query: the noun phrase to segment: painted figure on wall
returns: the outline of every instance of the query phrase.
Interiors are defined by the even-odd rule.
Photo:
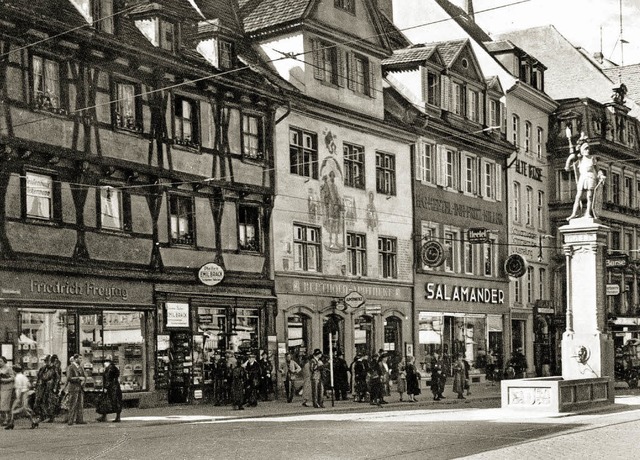
[[[308,206],[308,211],[309,219],[311,223],[317,223],[319,219],[319,215],[321,211],[320,208],[320,204],[319,199],[313,188],[308,188],[308,200],[307,198]]]
[[[376,209],[374,201],[374,193],[370,191],[368,194],[368,199],[369,201],[367,205],[366,218],[367,224],[367,228],[371,230],[376,230],[378,223],[378,218]]]
[[[330,170],[322,172],[322,184],[320,188],[324,217],[323,226],[329,236],[329,240],[325,247],[329,250],[335,252],[340,252],[344,250],[344,208],[341,194],[336,183],[336,172],[332,169],[328,168]]]

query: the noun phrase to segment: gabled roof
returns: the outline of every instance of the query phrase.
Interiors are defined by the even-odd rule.
[[[442,42],[436,44],[441,55],[447,67],[448,67],[454,62],[465,46],[470,43],[468,39],[463,39],[461,40],[454,40],[450,41]]]
[[[618,86],[620,82],[625,84],[628,90],[627,97],[639,103],[640,103],[640,64],[632,64],[634,65],[621,66],[603,69],[603,72]]]
[[[403,49],[394,51],[394,54],[390,57],[382,61],[382,65],[385,67],[390,67],[405,64],[421,64],[433,58],[434,57],[444,65],[444,62],[438,51],[438,48],[436,44],[426,44],[424,45],[416,45]]]
[[[237,34],[241,34],[243,30],[242,23],[238,15],[236,2],[231,0],[190,0],[199,8],[203,15],[207,18],[207,22],[217,21],[223,32]],[[206,27],[204,27],[198,32],[205,32]]]
[[[491,37],[481,28],[476,24],[473,17],[466,13],[466,11],[446,0],[435,0],[438,5],[450,16],[468,33],[471,38],[480,44],[491,40]]]
[[[380,13],[381,25],[392,49],[395,50],[403,49],[412,45],[412,43],[393,23],[381,10]]]
[[[310,5],[315,0],[239,0],[239,14],[243,21],[245,32],[249,33],[302,19]]]

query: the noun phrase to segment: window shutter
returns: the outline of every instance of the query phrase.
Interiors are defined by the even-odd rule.
[[[420,67],[421,71],[421,88],[422,100],[426,105],[428,98],[428,69],[425,67]]]
[[[460,165],[460,169],[461,173],[459,176],[460,177],[459,186],[459,190],[461,191],[470,192],[473,190],[466,190],[466,157],[467,157],[465,153],[461,151],[458,156]]]
[[[369,66],[369,87],[368,89],[370,97],[375,98],[377,97],[377,91],[378,93],[377,86],[378,74],[380,70],[379,66],[373,61],[369,60],[368,62]]]
[[[478,121],[482,124],[485,125],[489,125],[485,123],[485,93],[483,92],[479,92],[478,99],[478,111],[479,117]]]
[[[486,197],[486,167],[487,163],[485,159],[481,159],[479,163],[480,174],[479,177],[480,178],[479,183],[479,195],[483,197]]]
[[[471,120],[473,120],[472,107],[473,97],[472,90],[467,88],[466,90],[467,96],[467,101],[470,101],[469,102],[466,107],[466,117]]]
[[[463,191],[462,168],[462,161],[461,163],[462,152],[460,151],[455,151],[455,156],[457,160],[454,182],[454,184],[457,179],[457,187],[458,191]]]
[[[446,75],[442,75],[441,84],[442,82],[442,109],[450,112],[451,89],[451,83],[450,78]]]
[[[345,56],[346,54],[344,50],[336,46],[337,70],[337,82],[340,87],[345,87]]]
[[[440,166],[437,171],[436,184],[442,186],[446,186],[446,150],[444,146],[438,145],[436,149],[437,156],[437,160],[436,164]]]
[[[498,162],[492,165],[494,166],[495,183],[494,187],[495,191],[495,197],[496,201],[502,201],[502,197],[503,191],[502,193],[503,181],[503,171],[501,166]]]
[[[507,130],[507,129],[506,108],[504,103],[500,103],[499,105],[500,109],[500,113],[499,115],[501,118],[500,122],[502,127],[501,130],[506,136]]]
[[[347,77],[347,88],[351,90],[355,90],[355,69],[354,54],[351,52],[345,52],[345,59],[347,66],[346,79]]]
[[[412,146],[412,151],[414,155],[415,163],[415,179],[419,181],[424,181],[424,149],[425,147],[423,142],[418,142]]]
[[[323,80],[324,73],[321,64],[320,53],[322,52],[320,49],[320,42],[315,39],[311,39],[312,48],[313,68],[314,76],[316,79]]]

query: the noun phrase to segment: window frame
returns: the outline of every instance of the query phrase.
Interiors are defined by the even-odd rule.
[[[478,166],[479,160],[476,156],[468,154],[464,154],[464,161],[465,162],[464,169],[464,192],[471,195],[476,195],[478,192]]]
[[[178,24],[175,23],[164,18],[158,18],[157,24],[158,42],[158,47],[163,50],[173,53],[175,53],[177,48]],[[166,36],[167,32],[171,32],[171,37],[169,38]],[[170,29],[167,29],[167,26],[170,26]]]
[[[530,121],[525,121],[525,138],[524,145],[525,153],[531,153],[532,131],[532,125]]]
[[[521,206],[522,194],[521,184],[515,180],[513,183],[513,216],[514,222],[521,223],[521,209],[520,211]]]
[[[58,173],[54,171],[34,168],[25,168],[21,176],[21,212],[23,220],[30,223],[54,224],[59,225],[62,221],[62,204],[61,187]],[[29,175],[44,177],[49,179],[51,183],[50,188],[49,217],[40,216],[33,214],[30,216],[28,206],[29,193],[28,188]]]
[[[29,57],[30,99],[32,107],[37,110],[41,110],[66,115],[68,104],[63,67],[65,63],[57,59],[53,58],[48,54],[32,53]],[[53,97],[57,99],[57,106],[52,101],[51,96],[47,95],[48,89],[52,82],[55,83]],[[55,64],[54,75],[55,79],[49,75],[47,63]],[[36,75],[36,60],[40,61],[41,74]],[[43,88],[37,92],[36,86]]]
[[[97,187],[96,200],[96,209],[97,225],[100,230],[115,232],[130,232],[132,229],[132,220],[130,199],[130,195],[126,188],[123,188],[123,184],[102,183]],[[105,226],[104,222],[103,201],[103,191],[107,191],[112,190],[120,196],[118,202],[120,217],[120,224],[118,227],[110,226]]]
[[[139,133],[143,133],[142,106],[140,84],[115,77],[112,81],[112,95],[114,101],[111,112],[112,120],[112,125],[115,129],[129,131]],[[131,104],[133,108],[133,116],[130,122],[126,120],[126,114],[124,117],[120,114],[121,110],[120,107],[125,106],[127,97],[131,99]],[[130,86],[132,90],[131,96],[127,96],[121,95],[121,87]]]
[[[343,143],[344,180],[344,186],[364,190],[366,185],[366,159],[364,147],[360,145],[344,142]],[[355,174],[359,171],[359,175]]]
[[[241,114],[241,130],[242,156],[245,160],[261,162],[266,161],[265,123],[265,119],[264,115],[256,113],[243,111]],[[246,122],[252,120],[256,120],[257,132],[255,133],[246,130],[247,126]],[[247,140],[253,140],[257,144],[256,153],[255,155],[247,152],[247,145],[252,143]]]
[[[196,248],[196,231],[195,200],[193,195],[172,190],[167,192],[168,237],[170,246]],[[173,223],[172,219],[174,215],[172,207],[173,203],[174,199],[179,206],[178,212],[182,210],[182,201],[189,204],[190,211],[187,215],[187,222],[189,225],[189,231],[186,238],[173,236]],[[180,219],[182,215],[180,212],[176,216],[176,233],[180,233]],[[187,241],[190,237],[191,241]]]
[[[537,127],[537,137],[536,154],[538,159],[541,160],[543,159],[543,153],[542,155],[543,150],[544,138],[544,131],[542,127]]]
[[[489,238],[487,242],[482,243],[482,251],[483,273],[484,277],[492,277],[496,276],[497,261],[497,252],[495,249],[498,242],[493,238]]]
[[[318,137],[317,133],[292,126],[289,126],[289,172],[292,174],[317,180],[319,176],[318,174],[319,168],[318,164],[319,160]],[[292,149],[296,149],[295,156],[297,160],[303,159],[302,163],[298,161],[294,164],[291,160],[293,155]],[[296,134],[300,141],[297,145],[292,143],[292,135]],[[308,136],[312,142],[312,146],[307,148],[305,140]],[[306,169],[308,169],[308,174],[304,174]],[[309,161],[304,160],[309,156]]]
[[[396,176],[396,155],[379,151],[376,151],[376,192],[390,196],[396,196],[397,191]],[[387,163],[391,164],[392,161],[392,166],[388,166]]]
[[[525,191],[526,191],[525,212],[525,225],[531,227],[534,225],[533,218],[533,188],[530,186],[526,186]]]
[[[180,94],[175,94],[173,100],[173,108],[172,112],[173,118],[173,144],[182,147],[194,149],[198,150],[201,146],[200,119],[200,108],[199,101],[191,97]],[[191,139],[186,139],[184,130],[185,126],[185,120],[188,120],[190,127]],[[190,118],[184,117],[184,103],[190,108]],[[180,115],[178,115],[178,106],[180,102]]]
[[[353,52],[353,70],[350,74],[353,79],[353,89],[356,93],[369,96],[372,96],[371,92],[370,71],[371,67],[369,59],[365,56]]]
[[[527,303],[529,304],[533,303],[534,298],[535,294],[534,289],[534,267],[530,266],[526,270],[527,292]]]
[[[352,276],[367,276],[367,238],[365,233],[351,232],[347,232],[346,236],[347,250],[347,273]]]
[[[294,253],[293,270],[315,273],[322,273],[322,243],[321,227],[303,223],[293,222],[293,239]],[[308,248],[312,246],[315,250],[316,260],[316,265],[315,270],[310,269],[309,265]],[[296,258],[296,245],[300,245],[302,257],[303,266],[299,268],[296,268],[297,261]],[[308,240],[308,230],[313,230],[317,236],[317,241]],[[303,230],[304,238],[296,238],[296,228]]]
[[[441,107],[441,99],[440,88],[441,84],[440,79],[440,74],[431,69],[425,67],[426,76],[424,86],[425,84],[425,103],[431,106],[436,107]]]
[[[445,227],[443,234],[443,246],[445,253],[445,258],[443,266],[446,273],[459,273],[460,261],[460,243],[461,241],[459,229],[455,229],[451,227]],[[449,242],[449,249],[447,246]]]
[[[436,168],[437,146],[434,144],[427,142],[420,142],[417,155],[417,180],[426,183],[434,185],[437,183],[436,177]]]
[[[234,43],[228,40],[219,39],[217,44],[218,50],[218,68],[221,70],[226,70],[234,68]]]
[[[397,253],[397,237],[378,236],[378,277],[382,279],[398,279]],[[387,244],[391,244],[391,249],[387,249]]]
[[[248,252],[261,253],[263,250],[262,225],[262,208],[257,204],[239,203],[237,207],[237,247],[239,252]],[[251,222],[247,220],[249,210],[255,215],[251,216],[255,219],[253,229],[255,244],[252,248],[248,240],[243,243],[243,234],[242,229],[244,224],[244,239],[248,239],[248,226]]]
[[[314,38],[312,41],[312,51],[314,71],[314,77],[318,80],[330,85],[337,86],[339,85],[339,59],[337,46],[319,38]]]
[[[514,146],[518,151],[520,148],[520,117],[516,114],[512,114],[512,141],[514,145]]]
[[[538,190],[537,197],[538,195],[538,204],[537,208],[538,220],[538,227],[541,231],[546,228],[545,221],[545,209],[546,207],[544,197],[545,199],[545,192],[542,190]]]
[[[444,148],[444,187],[454,190],[458,190],[460,178],[459,172],[460,168],[460,152],[456,150],[448,148]]]

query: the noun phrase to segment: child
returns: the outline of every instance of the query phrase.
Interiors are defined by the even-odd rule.
[[[9,421],[5,429],[8,430],[14,429],[14,417],[23,413],[27,415],[31,422],[31,429],[38,428],[38,423],[34,417],[34,412],[29,408],[28,399],[32,392],[30,383],[28,379],[23,373],[21,365],[14,365],[13,368],[15,375],[14,385],[15,397],[12,408]]]

